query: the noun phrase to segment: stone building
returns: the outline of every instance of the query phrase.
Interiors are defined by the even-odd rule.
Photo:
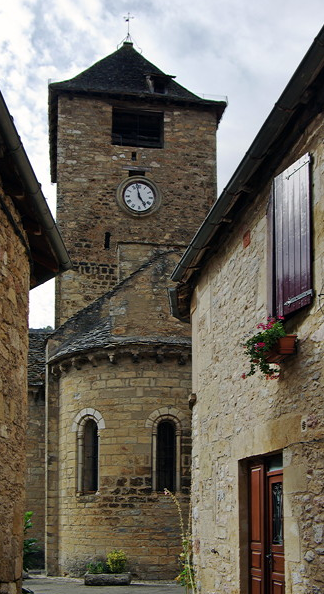
[[[324,416],[323,370],[324,306],[324,148],[323,143],[324,33],[322,29],[269,115],[238,168],[195,236],[172,275],[177,287],[171,293],[173,313],[182,319],[191,319],[193,342],[193,441],[192,490],[194,557],[200,591],[204,593],[297,594],[324,592],[323,556],[324,552],[324,479],[323,460]],[[250,369],[241,343],[269,315],[283,315],[286,332],[298,335],[297,353],[280,362],[280,379],[269,381],[259,372],[243,380],[242,375]]]
[[[70,265],[69,259],[38,182],[32,169],[2,95],[0,94],[0,304],[0,523],[1,527],[0,544],[0,590],[2,594],[15,594],[21,592],[23,524],[23,517],[25,509],[25,484],[26,450],[25,441],[27,410],[27,363],[28,341],[28,297],[29,289],[39,285]]]
[[[132,573],[143,578],[168,578],[177,575],[180,538],[177,511],[163,493],[164,486],[176,492],[185,510],[188,504],[190,477],[190,413],[188,405],[191,383],[191,331],[170,315],[167,288],[170,284],[170,274],[199,222],[203,220],[216,196],[216,129],[226,105],[225,101],[206,101],[183,88],[137,52],[130,41],[126,41],[117,51],[70,80],[50,85],[49,104],[52,181],[57,183],[57,219],[74,266],[56,282],[56,330],[49,338],[47,351],[46,502],[46,565],[49,574],[81,575],[89,561],[104,559],[108,550],[115,547],[125,549]]]
[[[29,530],[29,536],[37,539],[38,553],[33,557],[34,567],[44,568],[45,534],[45,369],[46,343],[51,331],[44,329],[29,329],[28,368],[28,401],[26,447],[27,462],[26,475],[26,497],[25,510],[33,512],[32,521],[32,526]]]

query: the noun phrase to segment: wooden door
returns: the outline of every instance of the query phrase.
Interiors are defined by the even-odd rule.
[[[249,512],[250,524],[249,539],[249,554],[250,594],[284,594],[284,544],[283,539],[282,470],[267,470],[270,466],[268,461],[259,461],[250,465],[249,480]]]

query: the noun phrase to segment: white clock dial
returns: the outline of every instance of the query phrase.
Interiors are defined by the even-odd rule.
[[[139,212],[137,213],[145,212],[152,208],[155,202],[156,196],[153,188],[148,184],[144,182],[135,180],[127,184],[123,191],[123,199],[126,206],[128,208],[133,212]]]
[[[116,191],[116,197],[118,205],[129,215],[141,217],[149,216],[156,212],[161,207],[161,192],[159,188],[152,179],[147,179],[143,174],[142,176],[132,175],[123,180],[118,187]]]

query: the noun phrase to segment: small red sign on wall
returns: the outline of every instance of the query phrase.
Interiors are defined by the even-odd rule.
[[[250,245],[251,239],[250,234],[250,230],[249,230],[245,232],[243,236],[243,248],[249,247],[247,246]]]

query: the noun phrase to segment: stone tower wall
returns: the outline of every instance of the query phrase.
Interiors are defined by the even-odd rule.
[[[179,519],[174,504],[165,494],[152,491],[152,422],[161,415],[177,416],[181,426],[181,491],[179,495],[185,516],[187,515],[190,474],[190,451],[191,447],[190,414],[187,403],[191,382],[190,364],[181,365],[177,359],[167,357],[160,362],[143,351],[135,362],[131,354],[117,354],[113,364],[106,355],[95,357],[81,365],[68,366],[56,377],[51,373],[51,382],[57,385],[50,392],[59,394],[59,408],[54,399],[49,401],[49,438],[53,446],[48,469],[48,519],[47,531],[51,536],[48,546],[48,569],[50,573],[81,575],[88,561],[104,559],[108,551],[115,547],[125,549],[133,575],[151,579],[174,578],[178,572],[177,556],[180,552]],[[90,495],[77,494],[77,429],[78,415],[86,408],[99,413],[105,425],[100,431],[99,493]],[[55,453],[54,436],[60,435],[58,449]],[[59,521],[56,514],[57,504],[60,510]],[[58,366],[53,372],[58,374]]]
[[[0,365],[1,369],[0,382],[0,523],[1,527],[0,546],[0,591],[4,594],[13,594],[21,592],[23,524],[23,517],[25,509],[25,442],[27,395],[27,370],[28,326],[27,321],[30,268],[27,253],[18,235],[24,233],[20,218],[0,187],[0,197],[13,218],[14,226],[9,220],[3,209],[0,208],[0,327]]]
[[[57,220],[74,265],[72,270],[64,274],[57,280],[56,303],[56,325],[60,324],[115,285],[119,279],[117,256],[117,248],[120,242],[156,243],[167,246],[176,245],[185,248],[216,196],[215,144],[216,116],[210,112],[200,109],[174,106],[155,106],[156,111],[164,111],[164,148],[142,148],[116,146],[111,144],[112,105],[101,98],[60,95],[59,100],[57,187]],[[124,212],[118,205],[116,199],[116,189],[123,180],[128,177],[130,170],[145,171],[146,179],[152,179],[158,186],[162,195],[161,209],[148,217],[134,217]],[[111,233],[109,250],[105,247],[106,233]],[[152,105],[140,104],[139,109],[152,109]],[[122,107],[134,108],[134,104],[123,103]]]

